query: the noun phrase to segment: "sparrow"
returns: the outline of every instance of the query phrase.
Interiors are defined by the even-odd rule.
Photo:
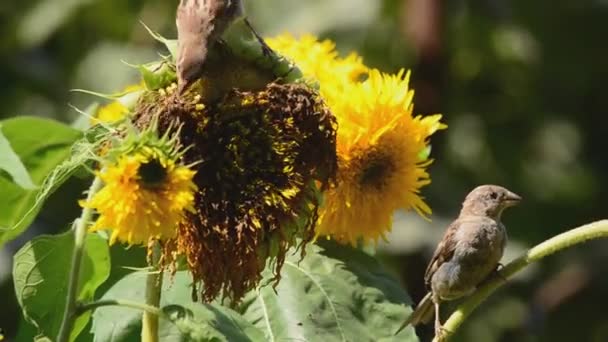
[[[241,0],[180,0],[177,10],[176,19],[178,38],[177,76],[178,80],[178,93],[182,94],[198,79],[202,76],[206,59],[210,49],[219,40],[221,36],[234,20],[244,15],[243,4]]]
[[[435,335],[441,338],[442,328],[439,312],[440,302],[453,300],[466,296],[475,291],[476,287],[498,269],[499,262],[502,257],[507,240],[506,228],[501,221],[501,215],[504,210],[520,202],[520,196],[500,186],[494,185],[481,185],[470,192],[465,198],[458,218],[449,225],[442,239],[438,245],[425,272],[425,283],[429,291],[413,312],[397,331],[396,334],[410,324],[415,325],[422,323],[428,323],[435,313]]]

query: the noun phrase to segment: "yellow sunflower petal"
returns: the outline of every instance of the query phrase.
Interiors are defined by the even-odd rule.
[[[306,78],[318,82],[320,86],[320,91],[323,96],[326,89],[336,92],[342,90],[345,83],[353,81],[356,81],[367,73],[368,69],[363,63],[361,57],[354,52],[350,54],[345,58],[340,58],[335,48],[335,44],[329,40],[320,41],[315,37],[311,35],[304,35],[299,38],[295,38],[292,34],[283,34],[276,37],[265,39],[269,46],[296,64]]]
[[[99,108],[95,116],[91,121],[92,124],[96,124],[100,122],[105,123],[111,123],[124,118],[129,113],[128,104],[129,103],[134,101],[133,96],[137,96],[144,89],[142,84],[133,84],[135,85],[130,85],[124,88],[122,92],[124,95],[116,100]]]
[[[114,101],[104,106],[100,107],[95,118],[93,118],[93,123],[101,122],[108,123],[117,121],[121,119],[128,113],[128,109],[124,105],[117,101]]]

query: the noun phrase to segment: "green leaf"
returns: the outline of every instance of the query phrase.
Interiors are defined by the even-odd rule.
[[[41,118],[29,117],[18,117],[1,121],[3,135],[10,144],[11,148],[21,161],[29,174],[34,184],[42,184],[45,179],[55,168],[69,157],[72,145],[83,136],[81,132],[55,121]],[[12,181],[8,174],[0,172],[0,197],[2,201],[0,205],[0,245],[18,236],[31,222],[40,209],[42,202],[36,198],[41,191],[47,191],[46,195],[50,194],[52,189],[37,188],[28,190],[21,187]],[[68,177],[59,177],[53,185],[54,189]]]
[[[156,40],[160,42],[165,45],[173,58],[175,60],[177,59],[178,43],[179,42],[175,39],[168,39],[164,37],[158,33],[149,28],[149,27],[142,22],[141,23],[151,36]]]
[[[16,342],[17,341],[32,341],[34,340],[37,333],[36,332],[36,327],[34,326],[22,317],[21,316],[18,325],[17,333],[15,337]]]
[[[98,288],[99,293],[105,293],[116,283],[129,274],[147,268],[146,255],[147,249],[142,246],[135,246],[127,247],[121,244],[115,244],[110,247],[110,255],[112,263],[112,268],[109,277],[99,289]],[[100,231],[99,233],[104,232],[106,231]]]
[[[301,262],[298,254],[289,256],[286,260],[282,269],[280,282],[275,290],[270,286],[263,287],[247,295],[243,303],[244,318],[265,332],[267,341],[418,341],[413,328],[409,326],[396,336],[393,335],[410,313],[412,301],[396,280],[388,274],[374,258],[354,248],[339,245],[330,241],[324,241],[319,245],[308,246],[305,258]],[[271,274],[266,274],[266,279],[270,280]]]
[[[17,154],[13,150],[10,143],[2,133],[2,123],[0,123],[0,170],[3,170],[9,173],[15,183],[25,190],[30,190],[36,187],[33,182],[28,172]]]
[[[169,63],[165,61],[158,62],[154,62],[146,64],[140,65],[138,67],[143,79],[147,89],[151,90],[155,90],[167,87],[176,80],[176,74],[175,70],[171,67]]]
[[[163,283],[163,290],[161,300],[161,306],[170,319],[160,319],[159,336],[161,341],[265,341],[264,334],[234,311],[215,303],[211,304],[205,304],[192,302],[191,295],[191,279],[186,271],[178,271],[174,277],[166,276]],[[140,333],[142,312],[134,309],[116,306],[110,306],[97,308],[93,315],[93,331],[96,341],[116,342],[121,341],[140,341]],[[129,275],[122,279],[104,295],[102,299],[128,299],[134,301],[144,302],[146,274],[142,272],[136,272]]]
[[[303,76],[301,70],[293,63],[276,52],[268,53],[259,38],[252,30],[245,20],[242,18],[233,22],[226,30],[223,34],[222,38],[230,48],[230,51],[240,58],[253,63],[258,67],[264,70],[268,70],[272,72],[274,76],[279,77],[288,82],[295,82],[300,80]]]
[[[17,299],[22,308],[24,316],[28,321],[36,326],[39,334],[54,340],[58,333],[66,303],[69,273],[74,245],[74,238],[72,230],[62,234],[54,236],[40,236],[27,243],[15,254],[14,261],[13,274]],[[87,234],[86,245],[83,254],[83,260],[79,282],[78,301],[89,301],[93,299],[95,291],[108,277],[110,270],[110,263],[107,242],[96,234]],[[70,337],[71,341],[75,340],[90,318],[90,313],[79,316],[76,320]]]

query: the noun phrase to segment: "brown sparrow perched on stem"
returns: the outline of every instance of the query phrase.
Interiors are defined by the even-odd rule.
[[[486,279],[491,274],[496,271],[507,241],[507,233],[505,227],[500,220],[503,210],[518,203],[522,199],[518,195],[502,187],[494,185],[483,185],[476,188],[467,195],[464,201],[458,218],[449,225],[441,241],[437,247],[425,273],[425,282],[429,292],[421,301],[413,312],[397,331],[397,333],[410,324],[415,325],[429,322],[435,312],[435,331],[436,337],[441,338],[441,325],[439,313],[440,302],[461,298],[475,291],[476,287]]]

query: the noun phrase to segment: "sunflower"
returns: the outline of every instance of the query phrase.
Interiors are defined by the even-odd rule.
[[[425,168],[432,162],[427,157],[429,137],[436,131],[445,127],[440,121],[442,115],[413,116],[413,91],[408,88],[409,74],[405,75],[401,72],[395,75],[384,74],[372,69],[366,82],[348,84],[346,94],[332,94],[328,100],[339,125],[337,141],[338,168],[337,185],[325,193],[325,207],[322,212],[317,234],[331,236],[340,241],[355,244],[359,238],[376,241],[390,230],[394,211],[398,209],[413,209],[423,216],[429,215],[431,210],[419,194],[420,188],[430,183],[430,177]]]
[[[409,75],[401,71],[393,76],[365,67],[360,57],[353,53],[341,59],[335,51],[335,45],[329,41],[320,41],[312,36],[303,36],[299,40],[287,34],[268,40],[270,46],[296,63],[306,77],[318,80],[320,92],[338,123],[337,142],[338,168],[336,185],[324,193],[324,204],[316,231],[318,235],[332,237],[341,242],[355,244],[361,239],[365,241],[376,241],[390,230],[394,211],[400,209],[413,209],[423,216],[427,216],[432,212],[420,195],[420,189],[431,181],[426,168],[432,162],[428,158],[429,138],[435,131],[447,127],[440,123],[441,115],[413,116],[413,90],[409,89]],[[368,79],[360,81],[364,75]]]
[[[144,148],[130,155],[119,156],[116,162],[105,166],[103,170],[97,173],[105,185],[89,202],[82,205],[96,209],[99,215],[95,223],[89,230],[93,231],[107,229],[111,230],[110,245],[117,240],[131,245],[136,244],[147,244],[150,239],[167,239],[175,237],[178,226],[183,219],[186,212],[193,210],[195,186],[192,180],[195,173],[190,168],[178,164],[156,149]]]

